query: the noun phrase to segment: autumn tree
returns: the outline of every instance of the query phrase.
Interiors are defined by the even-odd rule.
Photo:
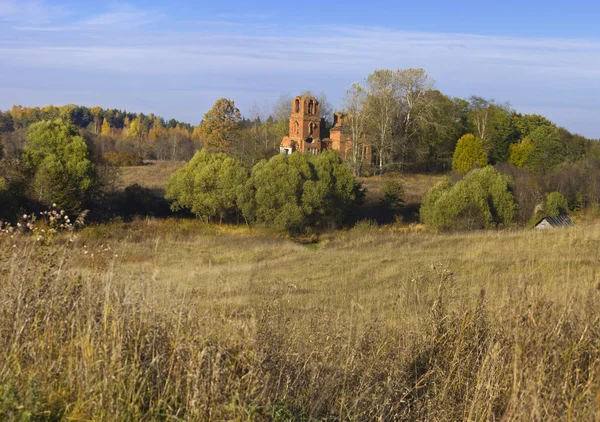
[[[483,167],[488,164],[487,155],[484,150],[482,141],[471,134],[466,134],[458,140],[453,158],[452,169],[458,171],[464,175],[476,166]]]
[[[204,142],[204,147],[210,152],[225,152],[229,151],[238,134],[240,128],[241,114],[239,110],[235,105],[234,101],[224,98],[220,98],[204,116],[204,119],[200,125],[200,129]]]
[[[109,123],[107,119],[103,119],[102,125],[101,128],[101,135],[104,136],[110,136],[111,134],[111,128]]]
[[[527,165],[530,152],[535,148],[530,138],[524,138],[521,142],[510,145],[509,152],[509,163],[519,167],[524,167]]]

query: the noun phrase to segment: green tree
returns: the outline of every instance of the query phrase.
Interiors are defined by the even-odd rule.
[[[482,141],[471,134],[466,134],[458,140],[454,153],[452,165],[452,169],[460,172],[464,175],[476,166],[482,167],[487,165],[488,161],[483,145]]]
[[[424,199],[420,212],[421,219],[427,226],[439,230],[465,230],[496,227],[500,225],[506,226],[513,222],[515,217],[517,208],[514,196],[511,191],[512,182],[509,176],[499,174],[491,165],[484,168],[474,170],[466,175],[464,179],[454,184],[446,181],[436,184],[428,193]]]
[[[244,184],[248,176],[248,171],[236,160],[222,153],[213,154],[203,150],[196,153],[189,163],[172,174],[166,188],[166,199],[171,201],[171,207],[174,211],[186,209],[206,221],[212,221],[216,219],[220,222],[227,218],[237,215],[239,210],[237,199],[237,189]]]
[[[337,154],[330,152],[318,156],[296,153],[289,156],[281,155],[275,156],[268,161],[263,160],[253,167],[252,173],[244,188],[239,191],[238,202],[247,221],[272,226],[279,230],[295,233],[304,232],[312,227],[323,227],[340,224],[351,211],[353,206],[362,199],[362,193],[352,174],[350,167],[343,163]]]
[[[536,172],[544,174],[549,172],[562,162],[567,158],[567,152],[559,129],[551,126],[540,126],[529,135],[534,147],[529,153],[527,159],[527,166]]]
[[[204,119],[200,125],[200,132],[204,142],[204,147],[210,152],[228,152],[236,138],[240,129],[241,115],[239,110],[235,105],[235,101],[224,98],[217,100],[211,109],[204,115]]]
[[[77,130],[71,123],[59,119],[52,121],[43,121],[30,126],[27,138],[28,144],[23,151],[23,161],[33,175],[33,189],[39,201],[48,206],[56,202],[58,207],[70,212],[80,210],[96,185],[97,181],[95,166],[90,158],[90,152],[84,138],[79,135]]]
[[[556,216],[568,213],[568,203],[564,196],[558,192],[551,192],[546,194],[544,206],[544,214],[547,216]]]

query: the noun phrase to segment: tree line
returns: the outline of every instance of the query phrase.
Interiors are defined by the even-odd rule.
[[[346,115],[344,129],[347,136],[357,140],[348,159],[356,175],[367,175],[393,170],[417,172],[443,172],[451,169],[457,143],[464,135],[471,135],[482,145],[487,163],[494,164],[506,162],[533,169],[538,172],[546,172],[563,162],[573,162],[586,157],[599,155],[597,142],[569,132],[540,115],[519,113],[509,105],[476,96],[466,99],[449,97],[435,88],[435,81],[422,69],[379,69],[349,87],[342,100],[342,110]],[[280,141],[288,133],[292,96],[284,93],[272,107],[254,104],[244,117],[232,99],[220,98],[203,116],[197,126],[172,119],[168,121],[155,115],[92,107],[75,106],[32,108],[17,106],[0,113],[0,140],[7,155],[16,156],[26,143],[26,129],[33,123],[61,118],[80,128],[100,152],[118,165],[140,163],[131,154],[143,159],[188,161],[198,149],[206,148],[209,152],[225,152],[249,167],[278,153]],[[320,104],[323,132],[320,137],[327,137],[333,122],[333,108],[324,93],[315,95]],[[373,153],[373,163],[360,163],[360,146],[366,142],[370,143]]]

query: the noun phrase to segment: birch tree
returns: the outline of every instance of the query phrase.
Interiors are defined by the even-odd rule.
[[[388,69],[380,69],[375,71],[367,77],[366,83],[367,93],[366,104],[369,115],[369,125],[377,150],[377,164],[381,173],[391,154],[391,143],[392,129],[398,115],[400,99],[400,88],[398,84],[398,71],[395,72]]]
[[[346,91],[343,102],[345,107],[347,124],[346,129],[352,140],[352,155],[351,157],[354,176],[360,176],[362,167],[362,158],[360,153],[363,145],[361,141],[364,137],[366,120],[368,116],[366,108],[367,92],[364,86],[357,82],[351,85]]]

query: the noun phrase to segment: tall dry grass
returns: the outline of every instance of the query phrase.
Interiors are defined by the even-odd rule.
[[[424,233],[397,234],[366,227],[334,235],[317,247],[306,247],[242,228],[208,226],[190,221],[141,221],[94,227],[82,231],[72,243],[66,234],[46,243],[28,237],[0,238],[0,413],[5,420],[460,420],[599,420],[600,296],[598,277],[600,227],[593,225],[544,233],[514,232],[435,235]]]

